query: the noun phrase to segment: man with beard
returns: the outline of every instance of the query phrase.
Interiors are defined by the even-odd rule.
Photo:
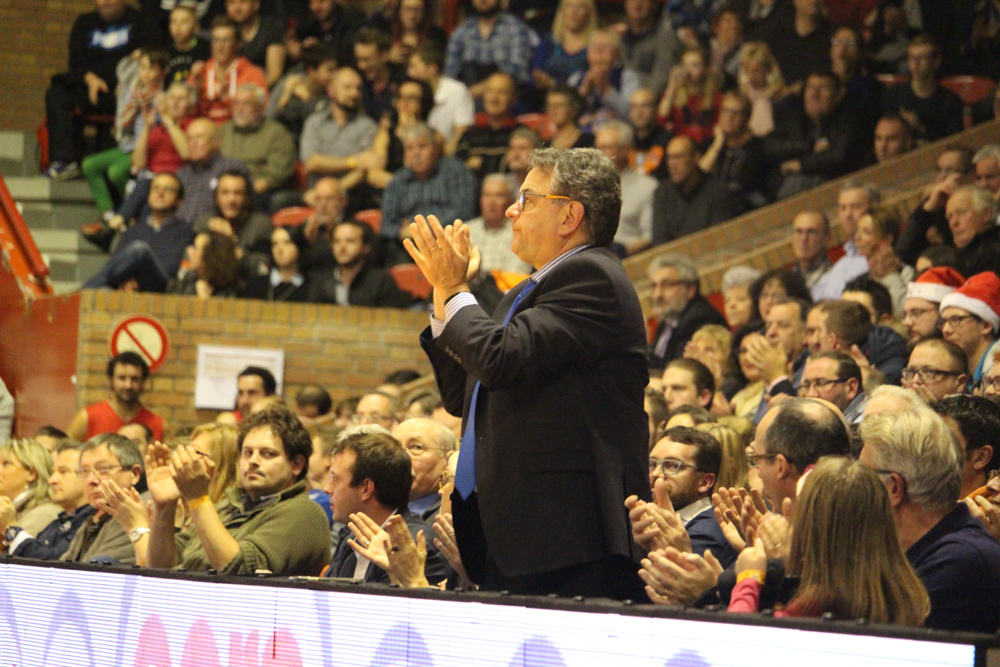
[[[538,38],[522,20],[502,10],[502,0],[471,0],[473,16],[466,19],[449,37],[444,75],[465,82],[475,97],[482,96],[485,81],[489,75],[497,71],[506,72],[523,84],[529,81],[529,66],[533,47]]]
[[[75,440],[84,441],[95,435],[103,433],[114,433],[127,423],[141,423],[150,428],[156,440],[163,440],[165,425],[164,419],[145,407],[140,400],[149,372],[148,364],[137,352],[127,351],[114,356],[107,365],[107,373],[109,388],[112,394],[109,400],[87,406],[76,414],[67,430],[67,434]]]
[[[648,360],[651,369],[661,371],[668,362],[683,355],[684,348],[698,329],[707,324],[726,326],[725,318],[699,293],[699,280],[696,268],[690,260],[676,255],[667,255],[653,259],[648,268],[652,291],[651,299],[653,312],[659,321],[650,345]]]
[[[336,72],[328,89],[330,100],[329,110],[321,107],[307,119],[302,133],[300,145],[300,158],[309,176],[309,186],[314,185],[319,178],[326,175],[339,177],[342,190],[347,191],[364,180],[364,172],[359,168],[357,155],[372,148],[378,125],[372,119],[360,112],[362,89],[362,78],[355,69],[345,67]]]
[[[316,279],[310,301],[348,306],[389,307],[406,308],[412,299],[400,291],[387,271],[369,265],[368,258],[372,249],[373,234],[370,227],[354,220],[346,220],[333,227],[329,236],[332,252],[336,265],[323,279]]]
[[[250,179],[238,170],[220,174],[215,192],[216,207],[213,214],[203,217],[194,224],[196,233],[215,232],[231,237],[239,245],[243,252],[243,263],[248,275],[252,276],[267,271],[270,255],[270,238],[273,227],[270,218],[266,214],[253,210],[251,193],[252,188]]]

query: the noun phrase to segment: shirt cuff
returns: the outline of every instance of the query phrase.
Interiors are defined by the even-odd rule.
[[[35,539],[28,532],[22,529],[12,541],[8,544],[8,554],[13,554],[19,546],[28,540]]]
[[[478,305],[478,302],[471,292],[462,292],[449,299],[445,305],[445,318],[444,323],[446,326],[456,314],[463,308],[472,305]]]
[[[445,322],[436,318],[432,316],[430,318],[430,323],[432,338],[436,339],[443,333],[445,326]]]

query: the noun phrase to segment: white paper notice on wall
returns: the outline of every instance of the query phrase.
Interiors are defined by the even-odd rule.
[[[268,349],[210,345],[198,345],[196,385],[195,390],[195,407],[201,409],[231,410],[235,408],[238,390],[237,385],[237,377],[247,366],[256,366],[269,370],[276,379],[278,396],[282,391],[283,379],[284,351],[280,349]]]

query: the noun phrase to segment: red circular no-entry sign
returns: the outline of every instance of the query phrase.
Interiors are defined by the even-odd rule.
[[[136,315],[127,317],[118,323],[112,331],[109,341],[109,345],[112,357],[127,351],[136,352],[145,359],[152,373],[157,372],[164,364],[167,358],[169,350],[169,338],[165,328],[159,320],[150,316]]]

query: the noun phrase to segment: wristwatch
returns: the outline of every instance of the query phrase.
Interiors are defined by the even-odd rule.
[[[3,534],[3,546],[5,547],[9,545],[17,536],[23,529],[20,527],[15,526],[11,526],[6,529]]]
[[[129,531],[128,536],[132,543],[136,543],[143,535],[147,535],[151,532],[150,528],[146,527],[138,527],[140,528],[135,528]]]

